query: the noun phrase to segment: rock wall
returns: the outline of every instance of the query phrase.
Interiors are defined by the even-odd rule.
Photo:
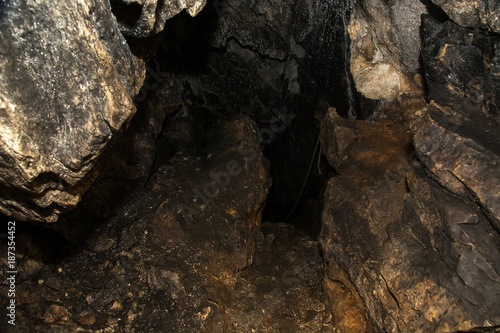
[[[421,22],[409,19],[412,31],[421,30],[421,55],[428,102],[414,98],[419,95],[414,88],[406,90],[404,85],[395,85],[404,75],[411,84],[419,85],[417,79],[411,80],[408,59],[416,59],[417,47],[407,49],[414,57],[402,56],[396,47],[400,31],[391,16],[396,5],[392,2],[364,1],[355,11],[349,27],[351,38],[351,68],[357,89],[367,97],[383,100],[392,98],[395,102],[390,104],[403,119],[387,115],[373,123],[342,119],[332,108],[323,121],[321,136],[324,154],[338,175],[330,179],[325,195],[321,237],[327,265],[326,286],[337,280],[348,288],[365,309],[376,330],[394,332],[450,332],[494,329],[500,325],[500,252],[498,246],[500,241],[498,212],[500,187],[499,130],[498,38],[491,15],[496,9],[496,3],[484,2],[436,1],[454,22],[424,15]],[[429,12],[429,4],[413,13],[409,6],[410,19],[420,12]],[[376,68],[382,64],[395,70],[382,72]],[[377,13],[385,5],[388,11]],[[337,273],[339,268],[347,274]]]
[[[133,116],[136,110],[133,99],[142,85],[145,74],[145,60],[133,54],[122,32],[135,31],[134,37],[141,37],[160,31],[166,19],[187,7],[193,16],[203,7],[204,2],[181,3],[169,2],[158,14],[150,9],[161,5],[154,1],[111,1],[114,7],[132,6],[138,15],[134,20],[137,29],[128,27],[131,21],[117,21],[108,1],[10,1],[1,3],[0,42],[0,126],[0,213],[22,220],[54,222],[60,213],[75,207],[98,173],[94,167],[99,156],[119,129]]]
[[[325,255],[330,266],[339,267],[347,272],[348,280],[341,281],[346,285],[352,282],[354,290],[358,292],[374,325],[379,331],[402,332],[428,331],[451,332],[498,325],[500,321],[499,302],[500,296],[498,232],[475,202],[454,195],[427,176],[420,164],[410,159],[411,138],[405,130],[393,127],[391,123],[372,124],[360,121],[341,119],[332,110],[323,123],[322,140],[326,155],[339,174],[330,180],[326,191],[321,238]],[[461,146],[461,141],[455,141],[455,147]],[[327,275],[328,280],[338,280]],[[437,137],[428,136],[429,141]]]
[[[493,31],[497,33],[500,32],[500,4],[495,0],[481,0],[472,2],[465,0],[451,1],[453,0],[432,0],[435,4],[440,6],[449,16],[454,21],[463,27],[476,28],[480,28]]]

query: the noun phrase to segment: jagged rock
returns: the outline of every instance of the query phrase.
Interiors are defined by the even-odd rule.
[[[337,276],[346,287],[353,283],[352,293],[358,292],[376,329],[380,331],[398,332],[403,331],[441,331],[448,332],[500,325],[500,268],[498,243],[500,235],[473,201],[455,196],[427,177],[418,163],[409,163],[411,139],[406,131],[386,124],[373,124],[341,118],[330,112],[322,126],[322,141],[329,161],[340,174],[331,179],[326,190],[321,240],[326,261],[336,269],[337,265],[347,272],[347,277]]]
[[[500,37],[492,35],[486,35],[481,32],[463,28],[449,21],[442,24],[429,17],[424,15],[422,28],[423,34],[423,42],[422,59],[429,91],[428,96],[430,100],[434,100],[437,104],[449,107],[455,112],[466,118],[496,118],[500,126],[500,77]]]
[[[182,101],[178,84],[172,75],[161,71],[159,67],[148,67],[148,74],[140,94],[136,97],[136,101],[144,99],[143,103],[138,103],[138,110],[127,126],[123,128],[117,133],[111,145],[101,156],[98,163],[99,176],[83,198],[80,206],[94,215],[103,218],[108,218],[114,214],[114,210],[131,190],[145,183],[149,176],[153,172],[155,161],[168,160],[176,152],[166,146],[158,150],[158,141],[165,119],[173,116],[181,109]]]
[[[138,92],[143,80],[145,70],[143,62],[131,53],[119,29],[108,2],[96,1],[42,1],[34,2],[10,1],[1,5],[0,40],[0,136],[2,143],[0,147],[0,212],[22,220],[55,221],[60,212],[73,208],[95,177],[91,171],[97,158],[113,135],[136,112],[132,96]]]
[[[432,2],[441,7],[449,16],[452,20],[464,27],[479,28],[487,29],[499,33],[500,31],[500,3],[496,0],[478,0],[474,1],[464,0],[432,0]]]
[[[487,36],[479,32],[462,28],[451,22],[440,24],[430,18],[425,18],[423,27],[424,39],[423,59],[429,88],[429,98],[434,101],[426,108],[418,112],[411,125],[415,147],[419,156],[434,178],[453,193],[466,197],[470,195],[476,199],[485,210],[496,227],[500,229],[500,115],[499,111],[500,99],[500,81],[497,77],[500,72],[499,58],[500,46],[500,38],[493,36]]]
[[[462,196],[465,201],[468,196],[475,198],[484,209],[496,228],[500,229],[500,132],[496,123],[492,123],[480,118],[467,119],[458,115],[447,108],[434,104],[432,104],[417,114],[411,126],[414,137],[414,144],[418,154],[433,178],[453,193]]]
[[[212,15],[216,17],[203,26],[203,31],[209,44],[220,49],[235,49],[234,45],[246,51],[252,50],[255,54],[248,59],[242,59],[240,64],[248,63],[250,68],[269,67],[269,75],[260,78],[262,84],[272,86],[273,90],[266,89],[263,95],[266,102],[265,109],[276,107],[274,100],[267,100],[270,93],[278,94],[282,92],[289,94],[322,95],[332,104],[338,105],[346,114],[350,112],[354,114],[354,109],[346,97],[351,95],[349,91],[351,82],[348,66],[348,36],[345,30],[351,10],[350,2],[322,2],[309,0],[272,2],[268,1],[222,1],[216,0],[200,15]],[[250,86],[256,84],[254,72],[233,71],[232,67],[223,64],[215,66],[220,76],[245,75],[250,77],[242,83],[232,84],[232,88]],[[286,67],[285,79],[273,77],[278,68]],[[248,104],[245,102],[237,107]],[[264,67],[261,63],[267,63]],[[278,108],[284,107],[278,104]]]
[[[268,164],[259,148],[260,143],[255,123],[246,117],[213,123],[206,136],[204,149],[198,157],[179,153],[155,171],[147,185],[130,194],[128,200],[123,202],[114,216],[99,226],[99,230],[86,240],[85,234],[79,233],[70,238],[82,247],[73,254],[71,260],[54,263],[47,259],[38,279],[29,279],[15,296],[19,311],[16,324],[24,331],[51,331],[61,324],[61,330],[76,331],[86,325],[113,331],[161,331],[178,332],[180,327],[190,332],[228,332],[227,322],[253,325],[240,319],[249,314],[241,308],[245,304],[234,300],[244,298],[240,288],[248,282],[237,275],[255,261],[255,244],[259,242],[264,267],[268,267],[265,261],[276,247],[297,251],[297,256],[290,254],[289,261],[279,262],[279,269],[273,272],[280,280],[270,277],[264,281],[253,281],[256,273],[249,275],[250,289],[255,282],[261,288],[267,288],[270,280],[278,291],[269,295],[281,297],[273,300],[264,308],[280,313],[279,302],[284,299],[291,300],[314,291],[315,295],[312,301],[293,308],[300,310],[298,321],[314,323],[320,327],[323,316],[320,299],[321,256],[313,254],[318,243],[309,237],[303,236],[289,242],[283,235],[293,233],[293,228],[275,230],[275,239],[263,240],[260,229],[262,209],[271,184],[268,172]],[[34,314],[39,313],[41,317],[57,298],[59,307],[67,309],[62,322],[58,313],[44,316],[50,319],[40,323]],[[89,228],[89,221],[81,216],[73,219],[72,225],[65,223],[60,227],[72,226],[70,232],[80,227]],[[281,277],[297,290],[291,295],[288,289],[282,289]],[[262,318],[261,302],[253,310],[252,318]],[[295,260],[299,260],[298,272],[289,266]],[[0,285],[2,294],[8,286],[4,280]],[[309,277],[314,277],[316,283],[311,285]],[[254,306],[253,300],[248,299],[248,306]],[[0,246],[6,250],[6,242],[1,242]],[[1,322],[0,329],[4,329],[6,324]]]
[[[184,9],[192,16],[196,16],[205,6],[207,0],[186,0],[188,1],[176,0],[161,1],[155,0],[111,0],[111,7],[118,20],[120,29],[125,36],[140,38],[155,34],[162,31],[166,21],[179,13]]]
[[[245,47],[250,48],[267,57],[283,60],[289,55],[293,44],[293,39],[295,23],[295,15],[298,15],[298,10],[306,8],[302,5],[305,1],[296,2],[288,0],[282,2],[256,1],[243,0],[241,1],[215,1],[213,5],[219,20],[215,30],[209,37],[211,44],[219,48],[224,48],[227,43],[230,39],[234,39],[241,45]]]
[[[414,76],[419,73],[419,56],[420,40],[419,36],[420,22],[420,15],[428,11],[422,3],[413,1],[405,1],[391,2],[379,0],[369,0],[355,6],[348,29],[351,40],[351,50],[350,69],[358,91],[366,97],[372,99],[392,98],[404,93],[415,92],[419,90],[412,81]]]
[[[383,53],[374,41],[375,33],[369,29],[368,22],[361,17],[356,17],[351,20],[349,27],[349,33],[352,41],[351,46],[351,72],[358,91],[368,98],[373,99],[392,98],[411,91],[413,87],[411,83],[405,75],[397,67],[401,64],[396,64],[390,60],[384,57]]]

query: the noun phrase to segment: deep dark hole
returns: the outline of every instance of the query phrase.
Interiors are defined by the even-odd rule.
[[[432,17],[442,23],[448,20],[449,20],[449,18],[442,8],[435,4],[430,0],[419,0],[426,6],[428,13],[428,15],[432,16]]]
[[[233,74],[241,70],[250,72],[249,64],[241,63],[242,69],[238,68],[239,64],[227,48],[219,49],[209,46],[210,28],[217,17],[214,6],[208,6],[199,16],[192,18],[183,13],[168,21],[163,34],[162,43],[155,58],[150,62],[150,66],[160,66],[163,71],[176,74],[184,81],[183,88],[184,100],[189,102],[188,112],[190,117],[166,119],[164,123],[164,131],[174,131],[177,123],[189,120],[198,131],[208,131],[217,119],[228,118],[236,114],[245,114],[250,116],[257,124],[262,140],[262,150],[264,155],[270,162],[270,173],[273,183],[263,214],[263,221],[288,222],[316,236],[319,234],[320,224],[321,199],[326,180],[331,176],[332,170],[320,154],[321,146],[318,142],[319,136],[319,115],[326,111],[327,104],[320,94],[304,95],[291,92],[290,87],[293,83],[286,77],[281,78],[281,90],[270,94],[264,93],[260,96],[247,96],[258,100],[259,104],[267,106],[264,111],[252,107],[252,103],[245,103],[245,99],[238,96],[239,91],[219,90],[216,94],[208,87],[193,89],[193,76],[223,77],[222,81],[241,80]],[[183,147],[182,143],[161,137],[157,140],[155,169],[164,163],[180,148],[194,154],[202,149],[203,142],[199,143],[199,147]],[[249,62],[256,61],[261,62],[272,61],[251,50],[255,56]],[[349,101],[344,101],[341,110],[348,108]],[[245,50],[241,45],[236,44],[237,48]],[[253,84],[252,78],[248,78],[249,84]]]
[[[142,4],[135,2],[125,3],[121,1],[111,0],[110,2],[113,13],[116,17],[118,21],[125,25],[132,26],[138,21],[142,12]]]

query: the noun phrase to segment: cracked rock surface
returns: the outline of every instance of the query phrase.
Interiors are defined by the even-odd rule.
[[[476,202],[458,197],[427,176],[424,170],[411,153],[411,138],[407,130],[400,130],[399,125],[383,122],[373,124],[340,118],[331,110],[322,126],[322,138],[327,158],[339,174],[330,180],[326,191],[321,238],[325,259],[334,267],[340,266],[348,275],[344,280],[346,286],[353,285],[351,291],[359,293],[368,314],[377,330],[394,332],[405,331],[464,331],[481,327],[493,327],[500,324],[500,268],[498,243],[500,239],[498,232]]]
[[[135,112],[133,97],[138,91],[142,83],[145,68],[143,62],[132,54],[119,30],[108,2],[104,1],[42,1],[36,2],[11,1],[1,4],[0,39],[0,66],[1,70],[0,91],[0,211],[21,220],[54,222],[58,214],[74,207],[95,177],[92,172],[97,156],[101,153],[112,136]]]

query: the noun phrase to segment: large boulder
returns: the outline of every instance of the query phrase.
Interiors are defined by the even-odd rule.
[[[134,96],[138,94],[146,74],[146,55],[138,55],[145,50],[136,50],[137,56],[132,52],[123,34],[139,38],[161,31],[166,20],[186,7],[193,16],[203,7],[204,1],[182,3],[168,2],[155,20],[154,30],[141,26],[134,30],[127,25],[127,17],[121,17],[123,6],[132,9],[138,6],[145,14],[151,6],[157,6],[156,1],[72,1],[17,1],[2,2],[0,11],[0,213],[22,220],[53,222],[57,220],[59,214],[75,207],[83,194],[97,177],[96,161],[113,137],[135,113]],[[138,48],[146,48],[146,42]],[[130,33],[131,29],[138,33]]]
[[[55,221],[59,213],[73,207],[79,202],[81,194],[88,188],[93,177],[89,175],[98,156],[113,135],[135,112],[133,97],[141,86],[145,70],[144,64],[131,53],[114,17],[107,1],[9,1],[1,6],[2,19],[0,23],[0,139],[2,143],[0,147],[0,212],[22,220]]]
[[[388,332],[450,332],[500,325],[500,269],[498,243],[500,239],[498,232],[475,202],[453,194],[428,177],[418,162],[410,163],[411,138],[405,130],[400,130],[388,123],[371,124],[359,121],[342,119],[332,112],[326,118],[322,127],[322,140],[328,161],[340,174],[329,181],[325,196],[321,237],[325,258],[329,266],[326,272],[345,271],[347,275],[329,273],[326,277],[327,281],[338,279],[354,293],[358,292],[366,310],[376,329]]]

